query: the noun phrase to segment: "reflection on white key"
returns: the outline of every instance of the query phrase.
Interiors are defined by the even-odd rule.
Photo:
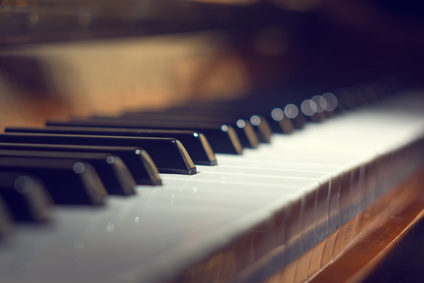
[[[261,145],[258,150],[245,150],[243,156],[217,155],[218,167],[198,166],[199,174],[191,176],[173,175],[162,175],[164,185],[160,187],[139,186],[137,196],[127,198],[111,197],[106,208],[56,208],[56,222],[53,226],[40,229],[28,226],[19,226],[13,237],[13,241],[0,247],[0,273],[2,282],[66,282],[155,282],[169,279],[201,260],[229,246],[232,242],[261,228],[264,235],[261,249],[268,250],[278,247],[286,247],[286,252],[278,259],[278,264],[288,262],[328,235],[375,199],[403,174],[407,173],[415,166],[413,155],[406,167],[402,161],[405,156],[392,154],[418,137],[423,137],[424,119],[422,98],[403,98],[406,102],[393,101],[336,117],[321,124],[311,124],[291,135],[273,136],[271,145]],[[420,161],[421,156],[416,156],[416,162]]]

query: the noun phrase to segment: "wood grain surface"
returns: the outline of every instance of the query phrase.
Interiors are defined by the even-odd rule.
[[[410,178],[399,185],[336,231],[323,241],[269,279],[265,283],[289,282],[362,282],[367,276],[379,263],[404,237],[421,218],[424,214],[424,167]]]

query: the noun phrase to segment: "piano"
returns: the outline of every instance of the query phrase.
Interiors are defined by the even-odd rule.
[[[375,269],[412,229],[420,225],[423,213],[424,99],[421,48],[424,42],[419,36],[424,30],[421,10],[411,0],[401,7],[381,1],[364,2],[342,1],[345,6],[330,1],[117,1],[2,0],[0,4],[0,108],[0,188],[19,197],[11,201],[11,196],[0,190],[0,282],[306,282],[359,282],[380,276]],[[127,172],[120,160],[129,167],[130,153],[142,156],[137,164],[144,172],[138,179],[131,167]],[[104,170],[122,172],[116,180],[99,170],[103,159],[109,164]],[[146,148],[135,145],[153,138],[152,131],[161,147],[143,143]],[[200,163],[197,157],[199,143],[209,163]],[[112,191],[107,178],[125,187],[120,192]],[[173,163],[166,150],[182,157],[183,163]],[[222,147],[218,137],[231,142],[234,148]],[[17,217],[25,210],[36,211],[36,215]],[[357,15],[375,16],[359,22]],[[60,196],[67,194],[74,200],[68,201]],[[390,31],[379,28],[386,23]],[[73,193],[77,186],[82,196]],[[186,135],[200,139],[192,142]]]

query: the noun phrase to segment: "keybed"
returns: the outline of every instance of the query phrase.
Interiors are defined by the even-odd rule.
[[[422,162],[424,119],[420,106],[424,104],[422,95],[404,95],[388,99],[380,104],[349,111],[320,123],[311,123],[289,135],[273,135],[270,145],[262,143],[257,149],[244,148],[242,155],[216,154],[217,166],[196,165],[197,175],[160,174],[163,186],[136,186],[137,195],[128,197],[108,196],[105,207],[53,206],[54,222],[50,225],[14,225],[14,232],[0,244],[0,271],[5,282],[21,281],[30,278],[34,282],[46,282],[59,280],[63,282],[87,281],[94,282],[158,282],[189,278],[190,272],[197,272],[198,279],[232,282],[247,279],[240,275],[243,270],[277,248],[283,250],[277,264],[270,265],[259,277],[262,281],[325,238],[384,193],[394,184],[415,170]],[[210,265],[217,258],[222,259],[211,272]]]

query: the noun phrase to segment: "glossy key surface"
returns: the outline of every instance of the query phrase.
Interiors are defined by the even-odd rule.
[[[125,146],[140,147],[147,151],[161,173],[188,174],[196,174],[196,168],[189,155],[182,144],[178,140],[170,138],[151,138],[129,137],[106,136],[73,135],[51,134],[4,134],[0,135],[0,142],[19,143],[32,143],[55,144],[82,145],[120,146]]]
[[[213,151],[204,135],[201,133],[193,131],[161,130],[122,129],[116,128],[102,128],[80,127],[59,127],[49,126],[51,127],[39,128],[6,128],[4,132],[11,133],[47,133],[66,134],[89,135],[114,136],[147,137],[175,138],[183,144],[194,163],[198,165],[216,165],[217,162]]]
[[[1,197],[0,200],[0,242],[5,239],[8,235],[10,235],[13,228],[13,223],[11,217],[11,213],[9,212],[7,207],[5,203]]]
[[[0,150],[0,157],[30,157],[50,159],[63,159],[80,160],[88,163],[94,167],[103,183],[107,192],[113,195],[130,195],[135,194],[135,189],[136,184],[128,169],[121,159],[116,155],[100,153],[61,152],[36,151],[30,150]]]
[[[137,184],[150,185],[161,185],[162,182],[155,164],[151,159],[147,152],[139,148],[135,147],[102,146],[80,145],[41,144],[23,143],[0,143],[0,150],[23,150],[36,151],[59,152],[94,153],[107,153],[119,156],[128,168]]]
[[[179,130],[186,130],[197,131],[205,135],[215,153],[240,154],[242,153],[242,147],[235,130],[229,125],[218,123],[186,123],[167,121],[169,122],[163,122],[135,121],[130,119],[120,120],[109,119],[103,120],[99,119],[93,120],[75,118],[65,122],[57,121],[49,121],[45,124],[48,126],[62,126],[95,127],[118,128],[152,129]]]
[[[263,142],[269,142],[270,135],[269,131],[276,133],[292,133],[294,124],[300,129],[303,125],[299,120],[302,114],[300,110],[294,115],[293,109],[299,110],[295,103],[293,105],[295,99],[284,99],[282,102],[280,96],[274,97],[260,96],[258,97],[247,98],[241,100],[222,102],[196,103],[191,103],[179,107],[167,109],[166,112],[173,113],[186,113],[190,115],[211,115],[218,116],[233,115],[231,116],[245,119],[251,122],[262,141]],[[285,107],[291,105],[287,108]]]
[[[121,119],[125,120],[146,121],[153,121],[160,122],[175,121],[183,123],[201,122],[204,123],[215,123],[217,122],[231,125],[236,132],[242,146],[248,148],[257,148],[259,144],[258,138],[255,134],[253,126],[251,125],[249,121],[228,116],[229,117],[214,115],[206,116],[202,114],[194,115],[189,115],[182,113],[169,113],[165,112],[147,113],[139,112],[141,113],[127,113],[119,117],[114,117],[96,116],[90,118],[96,120],[115,119],[119,121]]]
[[[158,113],[152,112],[127,112],[122,115],[123,118],[142,119],[147,119],[157,117],[166,117],[161,119],[166,119],[170,120],[174,117],[179,120],[184,121],[220,122],[229,124],[236,130],[240,137],[242,134],[244,146],[248,148],[256,148],[259,142],[269,143],[271,132],[267,120],[263,117],[260,119],[256,119],[261,116],[256,115],[254,111],[245,112],[241,112],[240,109],[232,108],[226,110],[212,104],[204,103],[206,104],[197,104],[192,107],[184,108],[186,107],[172,108]],[[255,134],[256,135],[252,136],[252,129]]]
[[[8,211],[13,220],[19,222],[45,222],[50,220],[52,215],[51,206],[51,200],[42,182],[38,179],[25,173],[17,172],[0,172],[0,197],[7,208]]]
[[[103,184],[96,171],[91,165],[82,161],[73,160],[57,159],[31,158],[25,157],[0,157],[0,172],[15,172],[17,171],[36,176],[43,182],[50,196],[55,204],[76,205],[102,205],[107,194]]]
[[[292,135],[274,135],[271,144],[261,146],[256,150],[246,149],[243,156],[218,154],[219,166],[198,166],[199,173],[194,175],[162,174],[164,186],[156,190],[143,186],[138,186],[139,193],[131,198],[110,197],[108,205],[99,209],[58,207],[56,211],[57,224],[54,229],[31,229],[27,227],[17,227],[13,246],[0,246],[0,267],[2,282],[24,282],[29,278],[35,283],[54,282],[130,282],[178,282],[177,277],[202,262],[211,263],[208,259],[223,256],[233,262],[234,256],[249,263],[282,246],[285,251],[269,266],[250,282],[260,282],[292,261],[312,245],[318,243],[359,211],[368,205],[397,181],[416,168],[414,162],[423,161],[419,151],[409,151],[408,144],[423,136],[424,122],[422,107],[424,99],[417,99],[402,110],[397,108],[398,100],[380,107],[365,108],[357,112],[339,116],[322,123],[309,124]],[[195,282],[209,282],[211,278],[201,272],[195,274]],[[228,271],[228,265],[217,265],[219,271]],[[231,282],[237,282],[238,277],[231,277]],[[374,174],[366,174],[369,169]]]

